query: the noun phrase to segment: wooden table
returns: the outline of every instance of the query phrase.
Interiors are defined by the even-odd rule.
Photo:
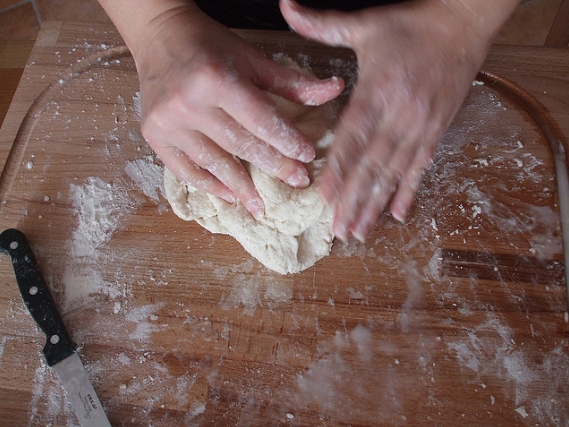
[[[33,41],[0,41],[0,80],[2,84],[0,87],[0,124],[3,122],[11,102],[28,59],[30,53],[34,43]]]
[[[569,133],[569,49],[494,46],[483,69],[517,83],[523,90],[514,93],[499,81],[476,84],[438,150],[434,166],[425,179],[407,224],[402,226],[385,213],[367,243],[335,243],[331,255],[301,274],[282,276],[266,270],[230,238],[209,233],[174,216],[160,192],[161,166],[140,136],[137,81],[133,62],[113,27],[86,24],[48,23],[38,38],[0,134],[0,161],[4,168],[0,180],[2,228],[17,227],[26,233],[113,426],[200,426],[555,425],[569,425],[569,332],[557,187],[552,153],[542,127],[515,97],[526,92],[543,104],[565,138]],[[40,356],[44,340],[22,303],[8,257],[1,256],[0,267],[0,425],[77,425],[57,378]],[[350,52],[321,48],[285,33],[244,32],[243,36],[270,54],[283,53],[312,65],[318,74],[340,73],[352,81],[356,72]]]

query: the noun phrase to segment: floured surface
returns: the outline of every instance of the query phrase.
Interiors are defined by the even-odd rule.
[[[17,227],[25,231],[112,424],[137,426],[276,425],[308,426],[447,425],[567,425],[569,343],[556,191],[547,144],[525,114],[490,87],[476,85],[443,142],[405,227],[384,214],[367,243],[336,244],[330,255],[300,274],[283,276],[266,270],[228,236],[212,235],[196,224],[181,224],[166,202],[160,182],[162,166],[139,136],[137,83],[132,59],[108,58],[69,80],[44,104],[28,137],[3,178],[2,227]],[[8,258],[2,255],[0,305],[0,420],[11,420],[11,425],[76,426],[57,377],[40,358],[44,341],[20,299]],[[55,36],[48,32],[22,82],[36,91],[49,79],[59,82],[59,70],[117,44],[118,37],[105,27],[67,25]],[[354,66],[328,49],[324,58],[301,42],[267,44],[266,52],[286,52],[295,59],[313,64],[324,76],[332,70],[351,72]],[[34,98],[32,89],[16,97],[22,102]],[[569,84],[565,92],[544,87],[561,98],[569,93]],[[97,227],[90,218],[104,213]],[[541,79],[549,86],[561,82]],[[6,140],[10,125],[0,135]],[[264,44],[272,36],[262,33]]]

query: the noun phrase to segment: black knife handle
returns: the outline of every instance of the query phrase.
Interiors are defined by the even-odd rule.
[[[11,257],[16,279],[23,299],[30,313],[47,338],[43,352],[48,365],[52,366],[67,357],[74,352],[75,348],[67,332],[47,287],[24,234],[16,229],[8,229],[0,234],[0,249]]]

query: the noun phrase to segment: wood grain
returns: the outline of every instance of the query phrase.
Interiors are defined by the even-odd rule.
[[[0,41],[0,80],[2,84],[0,87],[0,127],[6,115],[24,68],[26,64],[33,45],[33,41]]]
[[[545,42],[545,46],[552,47],[567,47],[569,44],[569,2],[566,0],[562,0],[556,16]]]
[[[104,25],[61,23],[46,25],[40,34],[0,135],[4,169],[0,178],[2,228],[17,227],[26,233],[113,426],[251,426],[504,425],[567,425],[569,345],[559,204],[553,154],[540,126],[512,96],[489,84],[475,85],[442,142],[405,226],[384,214],[367,243],[335,243],[331,255],[301,274],[282,276],[266,270],[229,237],[209,234],[194,223],[183,222],[172,213],[159,190],[142,186],[139,177],[158,178],[161,165],[139,135],[138,83],[133,63],[114,28]],[[40,357],[43,339],[22,303],[8,257],[1,256],[0,269],[0,425],[35,425],[70,426],[76,423],[57,378]],[[494,46],[483,69],[511,80],[542,103],[563,136],[569,135],[569,50]],[[355,78],[355,59],[349,51],[324,48],[286,33],[241,32],[269,56],[282,53],[311,64],[320,76],[340,73],[352,83]],[[103,215],[108,227],[88,239],[89,213]]]

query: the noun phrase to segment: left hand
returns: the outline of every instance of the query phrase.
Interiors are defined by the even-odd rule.
[[[351,232],[358,240],[363,241],[390,200],[392,215],[403,223],[425,171],[431,163],[438,142],[451,122],[463,101],[496,33],[515,6],[518,0],[506,0],[498,3],[485,0],[459,0],[448,2],[437,0],[417,0],[395,5],[369,8],[354,12],[322,11],[302,7],[291,0],[281,0],[281,10],[288,23],[300,35],[331,45],[351,47],[358,57],[358,82],[337,126],[334,143],[328,155],[326,170],[321,174],[320,190],[324,198],[334,209],[334,234],[346,242]],[[487,10],[496,15],[489,17]]]

